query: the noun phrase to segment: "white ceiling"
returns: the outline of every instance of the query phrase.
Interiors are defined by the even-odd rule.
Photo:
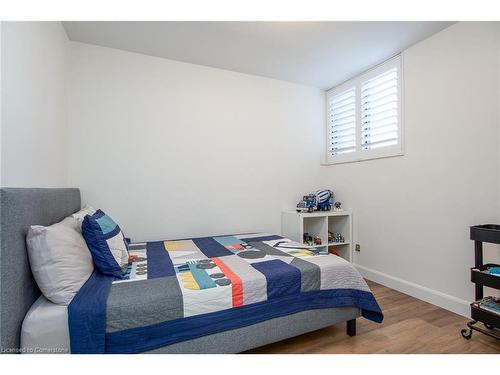
[[[79,21],[75,22],[62,22],[71,40],[146,54],[186,62],[299,83],[318,87],[324,89],[330,88],[402,51],[411,45],[449,26],[452,22],[250,22],[126,22],[111,21],[102,22]]]

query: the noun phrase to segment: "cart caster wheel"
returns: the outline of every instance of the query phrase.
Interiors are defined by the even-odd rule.
[[[472,330],[468,329],[462,329],[461,332],[462,335],[465,339],[470,340],[472,336]]]
[[[486,323],[484,323],[484,325],[486,328],[491,330],[495,328],[494,326]]]

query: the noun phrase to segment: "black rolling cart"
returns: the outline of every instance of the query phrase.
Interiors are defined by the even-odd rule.
[[[483,242],[500,244],[500,225],[489,224],[485,225],[478,225],[470,227],[470,239],[474,241],[475,245],[475,267],[471,268],[471,280],[475,285],[475,297],[477,301],[483,299],[483,288],[486,287],[500,289],[500,276],[493,275],[482,271],[494,266],[500,266],[495,264],[483,264]],[[469,339],[472,337],[472,330],[476,331],[500,340],[500,316],[490,311],[481,308],[476,303],[471,303],[471,316],[472,320],[467,323],[467,328],[462,329],[461,333],[464,338]],[[477,325],[478,321],[484,324],[485,329]]]

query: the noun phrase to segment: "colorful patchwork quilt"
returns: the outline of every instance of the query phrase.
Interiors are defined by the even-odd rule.
[[[380,308],[365,282],[353,266],[344,259],[278,236],[251,234],[129,244],[129,267],[125,278],[119,279],[102,274],[96,270],[72,301],[68,308],[71,348],[71,353],[136,353],[219,332],[238,328],[274,318],[312,309],[349,306],[358,307],[365,318],[381,323],[383,316]]]

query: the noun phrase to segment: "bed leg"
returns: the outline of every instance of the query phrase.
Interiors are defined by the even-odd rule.
[[[347,335],[352,336],[356,336],[356,319],[353,319],[346,322],[346,331]]]

